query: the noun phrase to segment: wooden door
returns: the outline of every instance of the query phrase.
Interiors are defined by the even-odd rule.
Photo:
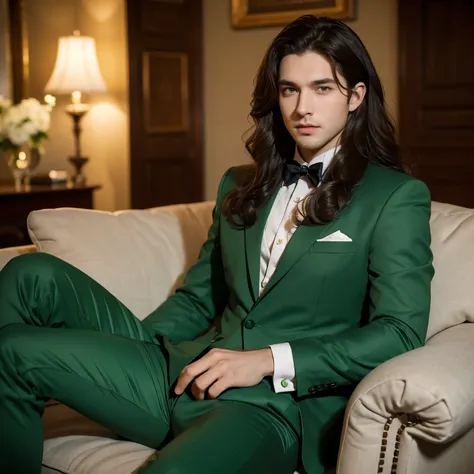
[[[202,79],[202,9],[201,0],[127,0],[127,9],[130,91],[131,203],[133,208],[142,208],[203,200],[203,102]]]
[[[474,0],[399,0],[399,59],[400,73],[399,96],[400,105],[399,114],[400,142],[404,156],[413,167],[414,173],[427,183],[431,191],[433,200],[470,207],[474,206]]]

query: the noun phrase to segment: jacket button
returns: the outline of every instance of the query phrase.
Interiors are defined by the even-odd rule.
[[[246,329],[252,330],[255,326],[255,322],[252,320],[250,319],[246,321],[244,325]]]
[[[333,382],[333,383],[330,384],[330,388],[336,388],[337,386],[337,384]]]
[[[314,386],[310,387],[309,387],[308,391],[310,394],[314,394],[317,390],[318,389]]]

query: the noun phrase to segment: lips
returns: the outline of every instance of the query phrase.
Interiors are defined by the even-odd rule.
[[[299,125],[295,128],[301,133],[309,133],[314,132],[318,129],[320,128],[320,127],[313,125]]]

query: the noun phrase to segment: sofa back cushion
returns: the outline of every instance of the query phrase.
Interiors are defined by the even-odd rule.
[[[434,256],[435,274],[432,285],[432,297],[428,337],[429,338],[447,328],[465,322],[474,322],[474,210],[448,204],[433,202],[431,218],[432,249]]]
[[[94,278],[120,300],[141,320],[155,309],[182,281],[185,273],[198,256],[201,245],[205,241],[210,224],[213,202],[202,203],[177,205],[141,210],[129,210],[113,212],[67,208],[35,211],[30,214],[28,220],[28,231],[38,250],[52,254],[70,263]]]
[[[186,272],[197,257],[210,225],[213,201],[193,204],[168,206],[139,211],[132,210],[109,212],[74,209],[41,210],[31,213],[28,222],[30,235],[39,250],[53,254],[71,263],[94,278],[116,296],[139,317],[143,318],[159,305],[182,281]],[[447,328],[467,321],[474,322],[474,210],[446,204],[433,202],[431,219],[432,245],[434,256],[435,275],[432,286],[432,303],[428,333],[428,338]]]

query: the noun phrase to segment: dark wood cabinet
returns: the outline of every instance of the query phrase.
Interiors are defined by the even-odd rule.
[[[27,189],[19,191],[15,190],[13,186],[9,185],[0,185],[0,248],[4,248],[14,246],[31,244],[27,229],[27,220],[28,214],[32,211],[48,208],[71,207],[93,209],[93,192],[101,187],[97,185],[93,186],[76,187],[64,185],[58,186],[38,185],[32,186]]]

